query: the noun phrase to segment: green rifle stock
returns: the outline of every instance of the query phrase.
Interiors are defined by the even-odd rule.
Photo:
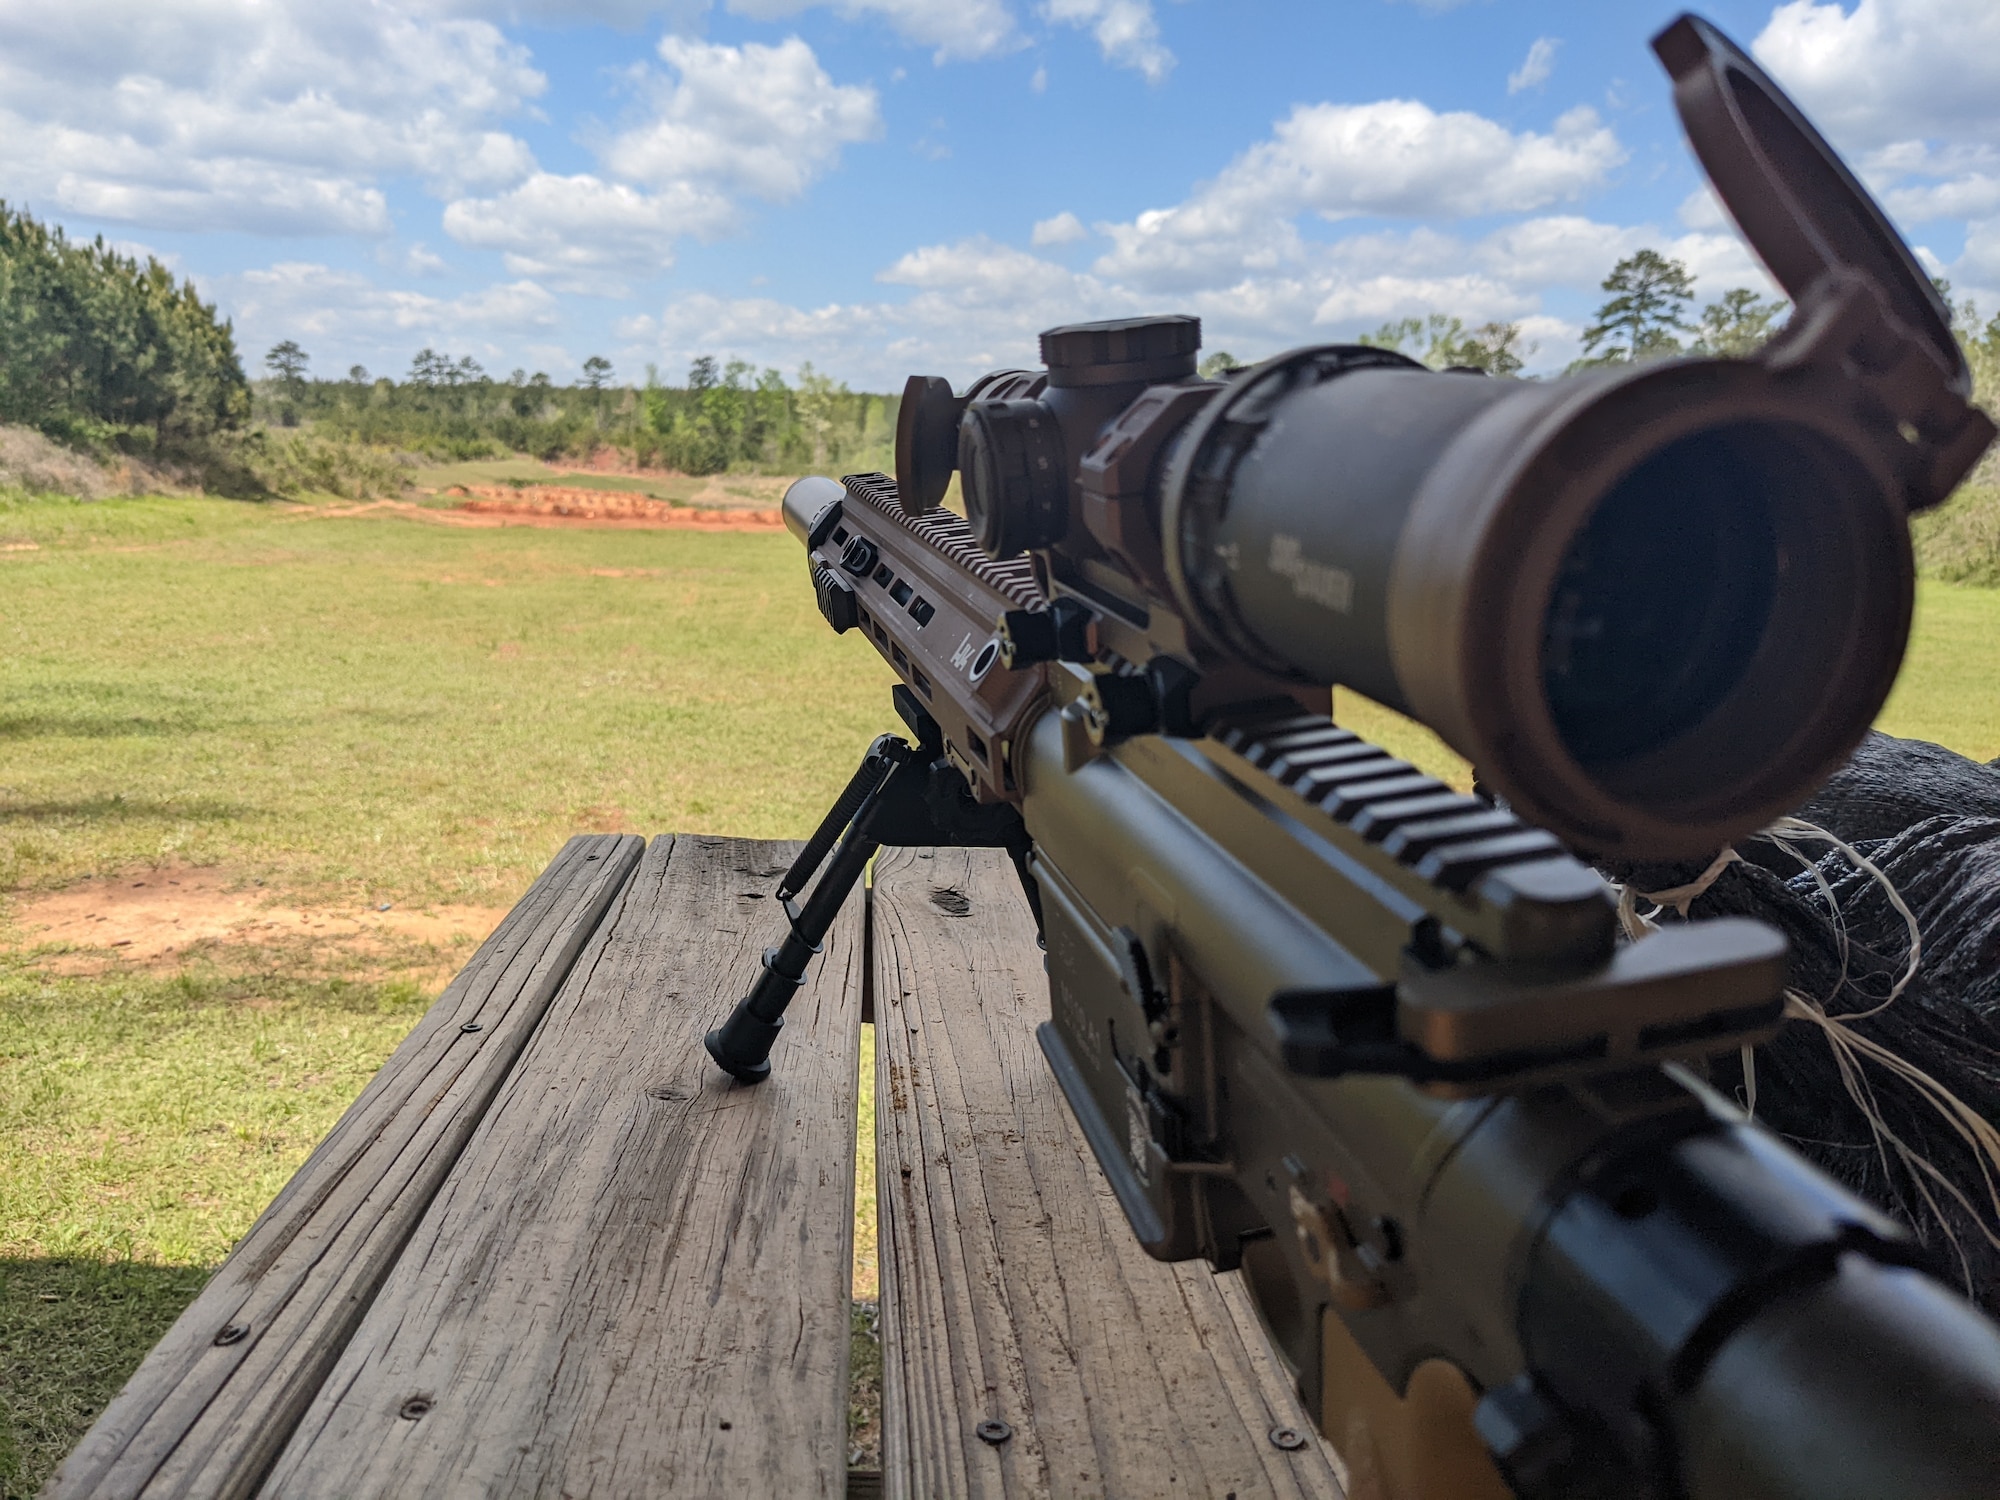
[[[1704,1087],[1701,1060],[1766,1040],[1780,1023],[1788,951],[1775,930],[1741,919],[1692,924],[1620,944],[1609,888],[1582,860],[1704,857],[1790,809],[1845,758],[1881,706],[1902,658],[1914,590],[1907,515],[1942,500],[1992,439],[1937,295],[1870,198],[1779,89],[1712,27],[1686,16],[1655,39],[1692,141],[1726,205],[1797,307],[1788,329],[1751,359],[1677,359],[1531,383],[1428,370],[1383,349],[1307,347],[1216,382],[1195,377],[1199,324],[1182,316],[1075,325],[1042,336],[1043,369],[992,373],[959,394],[937,377],[913,377],[900,410],[896,475],[800,480],[783,503],[830,625],[863,633],[895,668],[911,743],[884,738],[784,884],[791,932],[709,1049],[739,1079],[764,1076],[788,1000],[846,892],[881,843],[988,843],[1013,853],[1045,936],[1052,1007],[1040,1045],[1136,1235],[1152,1255],[1241,1269],[1301,1391],[1366,1495],[1970,1497],[2000,1490],[2000,1330],[1925,1272],[1911,1240]],[[1485,796],[1458,791],[1330,722],[1336,682],[1422,719],[1478,766]],[[956,469],[967,516],[940,507]],[[804,909],[791,899],[832,858]]]

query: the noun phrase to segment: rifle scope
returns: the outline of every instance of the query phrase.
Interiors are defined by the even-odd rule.
[[[1429,724],[1525,815],[1586,850],[1702,853],[1790,808],[1849,754],[1886,698],[1904,651],[1914,592],[1903,485],[1828,407],[1751,362],[1697,361],[1531,383],[1433,371],[1332,348],[1277,360],[1217,396],[1177,443],[1159,489],[1172,599],[1210,642],[1278,678],[1348,686]]]
[[[1706,23],[1685,17],[1655,39],[1695,152],[1740,228],[1796,306],[1787,328],[1754,356],[1629,363],[1543,381],[1430,370],[1392,351],[1352,344],[1302,348],[1215,383],[1195,378],[1198,320],[1172,317],[1073,325],[1043,334],[1044,370],[989,374],[959,398],[937,377],[912,378],[899,421],[897,482],[912,515],[939,503],[954,466],[962,472],[968,522],[995,558],[1030,552],[1055,604],[1092,621],[1092,640],[1155,685],[1223,675],[1282,688],[1345,685],[1424,721],[1522,814],[1593,855],[1666,858],[1703,856],[1793,807],[1848,755],[1887,698],[1907,640],[1914,589],[1908,514],[1943,500],[1993,438],[1939,296],[1872,199],[1781,90]],[[1111,683],[1135,732],[1187,723],[1163,696],[1149,718],[1126,687]]]

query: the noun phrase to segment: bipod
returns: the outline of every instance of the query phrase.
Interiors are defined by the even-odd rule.
[[[874,741],[855,774],[784,877],[777,894],[789,926],[783,943],[765,950],[758,980],[721,1026],[707,1033],[705,1048],[719,1067],[743,1083],[760,1082],[770,1074],[769,1056],[789,1007],[842,906],[880,847],[937,845],[1005,848],[1012,857],[1040,926],[1039,896],[1026,867],[1029,840],[1016,810],[1004,804],[982,806],[974,802],[961,774],[944,759],[941,729],[908,689],[899,685],[894,690],[895,707],[915,735],[915,744],[887,734]],[[796,896],[819,873],[802,907]]]

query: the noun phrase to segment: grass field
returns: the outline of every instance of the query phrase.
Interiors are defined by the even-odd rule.
[[[886,673],[869,651],[831,636],[814,611],[801,557],[788,537],[569,530],[472,530],[200,500],[0,505],[0,698],[0,890],[22,902],[106,873],[207,868],[289,910],[505,908],[577,829],[709,830],[796,837],[808,831],[888,717]],[[0,956],[0,1494],[30,1493],[196,1286],[279,1187],[409,1027],[464,953],[411,940],[349,949],[280,934],[265,942],[202,945],[168,965],[122,965],[114,952]]]
[[[485,912],[509,905],[571,832],[590,828],[803,836],[887,718],[888,673],[860,642],[833,638],[816,616],[796,545],[783,535],[452,528],[416,520],[186,499],[100,502],[0,501],[0,936],[16,940],[0,952],[0,1496],[28,1495],[393,1047],[470,946],[410,928],[348,943],[318,937],[314,914]],[[21,949],[21,915],[34,901],[89,880],[175,878],[195,871],[297,917],[300,930],[196,943],[167,959],[140,962],[109,948]],[[2000,755],[2000,592],[1932,584],[1923,591],[1916,645],[1884,727],[1943,740],[1983,759]],[[1427,732],[1342,695],[1342,719],[1455,780],[1463,769]],[[862,1244],[870,1242],[872,1171],[864,1164]],[[873,1289],[864,1247],[856,1293]]]

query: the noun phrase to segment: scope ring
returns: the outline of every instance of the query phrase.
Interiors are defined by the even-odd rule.
[[[1263,432],[1277,402],[1302,387],[1316,386],[1356,369],[1427,369],[1419,362],[1394,350],[1365,345],[1311,345],[1277,355],[1234,379],[1227,390],[1198,413],[1172,450],[1162,490],[1161,533],[1168,580],[1175,600],[1201,630],[1240,659],[1280,679],[1305,681],[1293,668],[1268,653],[1236,617],[1228,581],[1230,562],[1213,540],[1227,511],[1235,472]]]

